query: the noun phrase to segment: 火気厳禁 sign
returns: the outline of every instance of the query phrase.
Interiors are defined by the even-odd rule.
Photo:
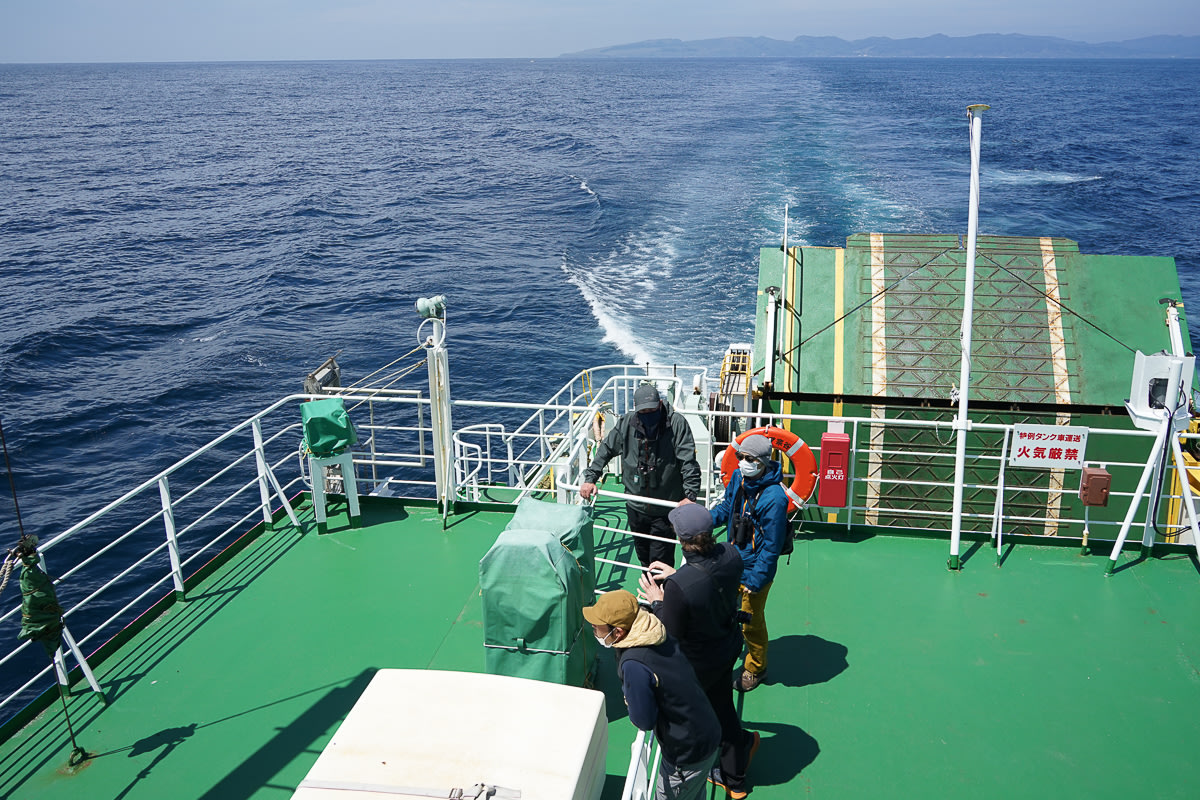
[[[1019,424],[1013,426],[1009,450],[1009,466],[1014,467],[1053,469],[1082,469],[1086,448],[1088,428],[1067,426]]]

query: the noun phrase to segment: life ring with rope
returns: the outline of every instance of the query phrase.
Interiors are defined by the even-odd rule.
[[[591,432],[593,440],[598,444],[604,439],[606,430],[616,424],[617,418],[610,403],[606,402],[602,402],[592,419],[591,426]]]
[[[788,514],[805,504],[815,488],[818,471],[817,461],[811,449],[798,435],[786,429],[773,426],[750,429],[736,437],[735,441],[738,445],[751,435],[763,435],[770,441],[773,448],[782,452],[791,461],[795,476],[790,486],[780,483],[789,499]],[[732,475],[738,467],[737,449],[730,443],[723,455],[721,463],[721,479],[727,487]]]

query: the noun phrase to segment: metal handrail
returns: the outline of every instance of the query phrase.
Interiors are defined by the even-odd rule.
[[[631,756],[620,800],[650,800],[654,795],[655,778],[661,753],[657,745],[656,737],[646,731],[640,729],[631,747]]]
[[[58,585],[93,567],[118,548],[151,535],[156,520],[187,547],[179,563],[159,573],[156,563],[173,545],[160,533],[112,576],[69,607],[64,616],[69,626],[81,620],[85,612],[97,617],[79,641],[86,644],[164,590],[165,585],[260,514],[269,519],[275,506],[300,487],[299,468],[285,474],[296,452],[287,442],[298,434],[297,414],[289,412],[299,403],[322,396],[295,393],[278,400],[42,544],[42,552],[54,558],[66,542],[119,514],[137,513],[122,530],[100,542],[89,543],[88,554],[59,572]],[[507,475],[515,499],[536,491],[541,479],[555,470],[555,485],[560,501],[579,502],[577,489],[586,461],[592,415],[610,398],[614,408],[622,408],[622,395],[646,375],[626,368],[584,399],[570,385],[559,390],[550,404],[454,400],[453,407],[466,410],[529,410],[529,417],[514,431],[487,432],[503,439],[506,448],[482,447],[461,465],[459,497],[471,499],[482,481]],[[409,393],[345,392],[340,395],[350,402],[360,400],[371,404],[372,436],[385,437],[367,453],[355,453],[354,465],[387,470],[378,477],[354,479],[375,491],[398,488],[430,497],[432,462],[428,448],[429,426],[409,424],[410,418],[376,420],[375,414],[416,415],[420,423],[430,400]],[[791,414],[771,414],[771,424],[794,421],[841,424],[853,432],[850,477],[853,486],[887,483],[889,479],[857,474],[853,460],[872,450],[867,432],[875,427],[948,428],[945,421]],[[988,451],[970,456],[980,463],[994,463],[998,480],[970,487],[998,493],[995,513],[969,513],[971,520],[995,519],[994,533],[1011,523],[1045,523],[1044,519],[1007,511],[1004,504],[1014,493],[1067,494],[1067,489],[1006,485],[1007,461]],[[279,489],[252,501],[254,485],[266,486],[254,457],[259,446],[243,447],[242,443],[263,422],[274,423],[260,445],[272,455],[263,462],[272,475],[280,474]],[[115,585],[131,576],[145,579],[132,600],[121,599],[105,606]],[[1096,428],[1089,436],[1154,439],[1153,431]],[[866,514],[885,510],[859,504],[844,509],[845,527],[866,523]],[[1055,518],[1059,527],[1089,525],[1093,530],[1118,524],[1111,520]],[[211,472],[190,481],[186,471],[205,455],[217,462]],[[764,415],[705,410],[701,414],[709,421],[720,418],[762,420]],[[0,700],[3,709],[47,674],[48,667]],[[945,519],[945,510],[905,508],[902,512],[914,518]],[[971,430],[1008,433],[1013,426],[997,423],[972,423]],[[0,665],[7,665],[25,651],[23,643],[0,657]],[[159,488],[175,480],[183,490],[177,497]],[[1127,461],[1088,461],[1101,466],[1132,467]],[[477,425],[460,427],[457,440],[462,444]],[[885,455],[895,457],[910,452],[889,445]],[[0,616],[0,624],[12,619],[20,608],[12,608]],[[950,487],[947,481],[920,481],[920,486]],[[1147,523],[1157,511],[1147,503]],[[175,515],[183,524],[171,532]],[[1113,499],[1132,495],[1113,490]],[[1179,438],[1198,439],[1200,434],[1182,434]],[[681,381],[674,375],[655,379]],[[715,472],[714,463],[701,468]],[[617,499],[621,493],[604,492]]]

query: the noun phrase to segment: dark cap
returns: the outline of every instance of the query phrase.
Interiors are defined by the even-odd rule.
[[[653,385],[643,383],[637,387],[634,393],[634,409],[638,412],[652,411],[658,408],[660,403],[660,396],[658,391]]]
[[[668,515],[669,520],[679,541],[686,542],[701,534],[711,534],[713,530],[713,521],[710,513],[704,506],[697,503],[688,503],[671,509]]]
[[[592,625],[604,625],[621,628],[626,631],[630,630],[638,613],[638,602],[633,594],[625,590],[615,590],[603,594],[598,597],[594,605],[582,608],[583,617]]]

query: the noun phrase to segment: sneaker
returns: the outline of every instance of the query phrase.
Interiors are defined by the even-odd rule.
[[[742,800],[748,796],[748,791],[744,790],[730,789],[725,785],[724,779],[719,766],[714,766],[711,770],[707,781],[725,792],[726,798],[732,798],[732,800]]]
[[[766,680],[766,671],[759,673],[753,673],[747,670],[743,670],[738,678],[735,680],[733,685],[735,689],[741,692],[750,692]]]
[[[722,772],[719,765],[714,765],[710,771],[708,782],[725,791],[726,797],[735,800],[742,800],[749,795],[749,789],[732,789],[726,786]],[[761,735],[757,732],[753,732],[751,748],[747,757],[747,769],[761,743]]]

